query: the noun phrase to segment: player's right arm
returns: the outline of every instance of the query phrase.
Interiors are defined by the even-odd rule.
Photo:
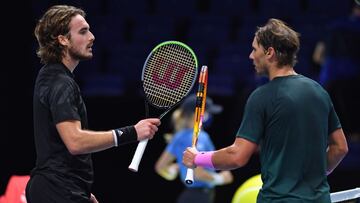
[[[116,139],[113,130],[105,131],[96,131],[86,130],[82,129],[80,121],[76,120],[72,120],[60,122],[56,126],[61,138],[66,146],[70,153],[74,155],[90,153],[100,151],[119,145],[124,144],[128,142],[140,140],[145,139],[151,139],[155,133],[158,129],[157,126],[161,124],[159,119],[146,119],[139,121],[136,125],[123,128],[115,129],[115,130],[122,130],[122,132]]]
[[[214,166],[214,168],[222,170],[230,170],[238,168],[246,165],[252,154],[257,150],[258,146],[257,144],[247,140],[243,138],[237,137],[232,145],[213,152],[206,152],[208,156],[212,159],[204,162],[211,161],[211,164],[207,163],[204,165],[210,165]],[[204,154],[199,154],[195,148],[187,148],[184,154],[183,158],[183,162],[187,167],[192,168],[196,167],[195,160],[196,156],[201,156]],[[212,153],[211,155],[207,153]]]
[[[214,153],[212,159],[214,166],[218,169],[225,170],[229,170],[238,168],[243,166],[247,164],[248,161],[254,152],[257,150],[258,146],[256,143],[249,141],[248,140],[243,138],[238,137],[234,140],[236,141],[231,145],[225,148],[219,150]]]

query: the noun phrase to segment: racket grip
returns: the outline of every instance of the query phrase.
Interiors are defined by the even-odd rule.
[[[193,184],[194,180],[194,170],[189,168],[187,170],[185,181],[186,184],[191,185]]]
[[[128,169],[134,172],[137,172],[138,170],[139,165],[143,155],[145,149],[149,139],[145,139],[139,142],[136,150],[130,165],[129,165]]]

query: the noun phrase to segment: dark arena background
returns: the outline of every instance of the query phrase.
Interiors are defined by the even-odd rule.
[[[223,105],[224,111],[215,117],[213,123],[207,130],[210,134],[217,148],[225,147],[233,143],[235,135],[241,121],[245,102],[250,92],[266,81],[262,78],[255,76],[252,62],[249,58],[253,36],[257,26],[264,25],[269,18],[278,18],[283,20],[301,34],[301,49],[298,56],[298,63],[295,67],[295,71],[318,81],[322,66],[313,60],[313,54],[317,43],[325,38],[327,24],[339,18],[350,17],[353,4],[352,0],[173,0],[104,0],[32,1],[10,1],[3,8],[2,18],[4,22],[2,28],[2,61],[1,76],[2,80],[0,157],[0,194],[4,194],[9,178],[13,175],[28,175],[35,164],[35,152],[33,136],[32,96],[35,77],[41,65],[36,55],[37,43],[33,33],[36,22],[48,7],[57,4],[68,4],[83,8],[87,13],[87,20],[96,39],[93,48],[94,56],[92,60],[81,62],[74,72],[87,106],[90,129],[105,130],[136,123],[145,113],[140,77],[144,61],[153,47],[163,41],[176,40],[183,42],[190,46],[198,57],[199,65],[207,65],[209,69],[209,82],[208,93],[216,103]],[[93,192],[101,203],[174,202],[183,187],[179,179],[170,182],[163,179],[155,173],[154,164],[166,145],[163,135],[172,131],[168,115],[163,118],[159,133],[149,142],[137,173],[133,173],[127,169],[137,145],[133,144],[111,149],[93,154],[95,177]],[[360,138],[358,125],[354,128],[349,123],[357,121],[360,126],[358,110],[359,103],[349,102],[354,100],[359,101],[360,94],[359,90],[360,80],[337,87],[344,89],[332,93],[334,104],[345,129],[349,145],[349,153],[340,165],[328,178],[332,192],[360,187]],[[237,189],[244,181],[260,172],[258,156],[256,154],[245,167],[232,171],[235,179],[231,185],[216,187],[216,203],[230,203]],[[341,102],[347,103],[346,108],[342,108]]]

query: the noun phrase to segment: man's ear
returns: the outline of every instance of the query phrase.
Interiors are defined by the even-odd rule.
[[[275,54],[275,49],[273,47],[269,47],[265,52],[266,56],[268,56],[270,58],[274,56]]]
[[[60,35],[57,37],[60,44],[64,46],[68,46],[69,42],[69,41],[67,37],[63,35]]]

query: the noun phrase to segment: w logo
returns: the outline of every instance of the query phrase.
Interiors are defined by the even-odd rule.
[[[155,67],[159,67],[160,68],[155,68],[152,73],[152,78],[156,85],[165,85],[165,87],[170,89],[174,89],[178,88],[181,84],[183,80],[185,75],[189,70],[189,68],[180,64],[178,64],[173,62],[165,63],[167,62],[162,59],[160,59],[156,61],[156,63]]]

